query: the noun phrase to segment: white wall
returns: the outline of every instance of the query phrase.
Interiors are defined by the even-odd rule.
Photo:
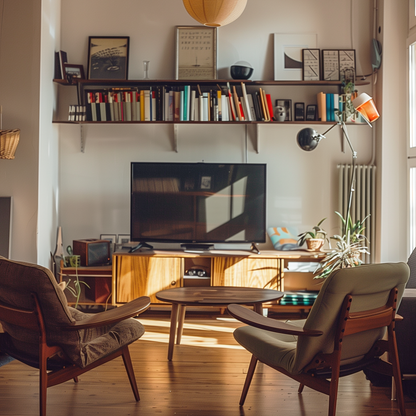
[[[60,38],[60,0],[42,1],[42,17],[40,58],[41,56],[40,76],[39,139],[39,189],[38,194],[39,198],[38,221],[37,254],[37,263],[48,267],[50,260],[50,251],[54,252],[56,241],[59,208],[58,203],[58,178],[59,126],[51,124],[51,120],[57,101],[57,89],[51,81],[54,76],[54,51],[59,50]]]
[[[406,89],[407,60],[406,39],[408,32],[408,2],[392,2],[388,0],[379,1],[380,9],[379,28],[377,36],[383,45],[383,61],[377,84],[377,103],[383,115],[376,125],[377,137],[377,164],[379,168],[378,185],[378,237],[380,242],[377,257],[382,261],[406,261],[408,256],[407,237],[408,220],[406,215],[407,211],[406,203],[407,199],[407,155],[406,100],[407,96]]]
[[[129,234],[129,169],[131,161],[219,161],[246,162],[244,126],[180,126],[179,153],[172,151],[172,125],[131,125],[89,125],[84,129],[87,142],[85,153],[80,152],[80,126],[60,125],[60,224],[63,228],[64,245],[72,244],[72,239],[99,237],[100,233]],[[350,20],[351,2],[327,0],[311,2],[307,0],[285,1],[258,0],[249,2],[242,16],[235,22],[218,30],[218,66],[220,78],[228,78],[228,67],[240,59],[250,62],[256,68],[252,79],[273,80],[273,33],[318,33],[318,48],[353,48],[357,50],[358,69],[360,73],[371,73],[370,46],[372,35],[372,1],[352,1],[352,38]],[[307,153],[298,148],[295,139],[300,125],[260,125],[260,154],[256,153],[250,126],[247,153],[247,162],[264,162],[268,164],[268,226],[293,225],[302,229],[315,225],[322,217],[329,217],[325,223],[328,233],[338,232],[339,223],[335,217],[336,201],[337,163],[350,163],[351,157],[348,147],[344,155],[340,150],[340,133],[335,128],[315,152]],[[175,25],[197,25],[187,14],[181,2],[126,0],[113,1],[107,0],[62,0],[62,34],[61,49],[67,52],[70,63],[87,64],[87,41],[89,35],[130,35],[130,80],[143,78],[142,60],[150,60],[150,77],[157,79],[173,79],[175,72]],[[368,163],[372,158],[371,129],[364,126],[350,126],[349,131],[354,146],[358,153],[358,163]],[[320,88],[268,87],[273,99],[286,98],[311,104]],[[67,101],[75,100],[75,88],[72,92],[66,87],[60,87],[61,105],[60,112],[65,114]],[[323,133],[328,125],[316,126]]]
[[[40,44],[41,0],[0,0],[1,31],[0,46],[0,103],[3,107],[3,129],[21,128],[20,142],[14,160],[0,160],[0,196],[13,196],[12,238],[11,258],[36,262],[37,258],[36,242],[37,234],[38,192],[39,110]]]

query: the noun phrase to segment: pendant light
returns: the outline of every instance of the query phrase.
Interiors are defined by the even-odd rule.
[[[236,20],[243,12],[247,4],[247,0],[183,0],[184,5],[189,15],[200,23],[209,26],[217,27],[226,25]]]

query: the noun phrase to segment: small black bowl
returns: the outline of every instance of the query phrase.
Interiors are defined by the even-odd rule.
[[[246,80],[250,78],[253,73],[254,69],[251,67],[239,65],[232,65],[230,68],[231,77],[234,79],[242,79]]]

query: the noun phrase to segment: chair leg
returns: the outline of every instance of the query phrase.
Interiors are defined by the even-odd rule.
[[[329,403],[328,416],[335,416],[336,412],[337,397],[339,380],[340,369],[339,365],[332,367],[332,371],[330,385],[329,399]]]
[[[299,385],[298,392],[300,394],[302,393],[304,388],[304,384],[300,383]]]
[[[79,382],[79,380],[77,376],[73,378],[74,382],[77,383]]]
[[[254,373],[258,360],[253,354],[252,356],[247,374],[244,385],[239,404],[241,406],[243,406],[250,386]]]
[[[129,351],[128,346],[125,346],[122,355],[123,360],[130,383],[136,401],[140,401],[140,398],[133,368]]]
[[[46,416],[46,411],[47,391],[48,383],[47,364],[47,360],[45,356],[41,353],[39,363],[39,406],[40,416]]]
[[[401,416],[405,416],[406,414],[405,408],[401,374],[396,341],[395,332],[389,328],[388,340],[389,344],[389,358],[391,362],[393,375],[393,380],[395,387],[395,392],[397,403],[398,403]]]

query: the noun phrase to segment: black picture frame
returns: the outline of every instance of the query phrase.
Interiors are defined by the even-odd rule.
[[[316,120],[317,106],[318,105],[309,105],[307,106],[306,115],[306,121],[314,121]]]
[[[302,49],[302,79],[306,81],[319,81],[321,76],[321,66],[320,49]]]
[[[340,79],[339,53],[339,49],[326,49],[322,51],[322,79],[326,81],[339,81]]]
[[[66,79],[68,83],[75,83],[74,79],[85,79],[85,77],[83,65],[75,64],[64,63],[63,66],[63,79]]]
[[[356,53],[354,49],[339,49],[339,63],[340,79],[341,81],[345,80],[354,82],[356,74]]]
[[[87,71],[88,79],[93,80],[128,80],[129,55],[129,50],[130,40],[129,36],[90,36],[88,46],[88,69]]]

